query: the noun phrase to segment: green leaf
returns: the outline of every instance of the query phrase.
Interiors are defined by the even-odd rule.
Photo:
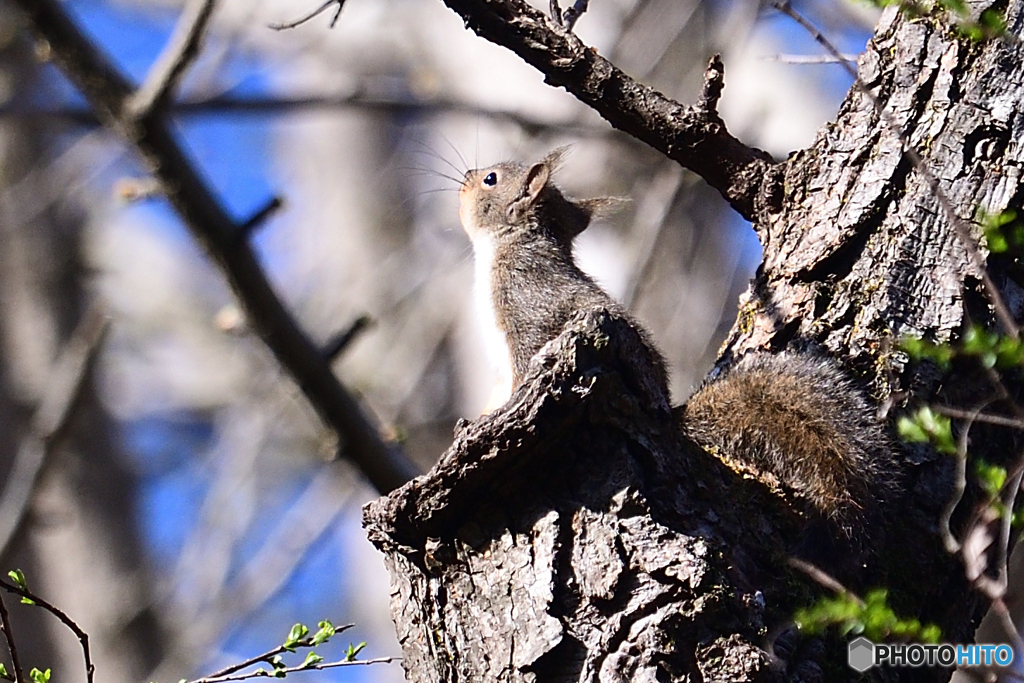
[[[309,652],[306,657],[302,665],[301,664],[302,668],[307,668],[323,662],[323,657],[314,652]]]
[[[44,672],[34,668],[29,671],[29,677],[36,683],[48,683],[51,675],[51,671],[48,667]]]
[[[969,10],[966,4],[963,0],[939,0],[939,4],[949,10],[962,17],[968,16]]]
[[[997,214],[989,214],[979,211],[977,217],[981,225],[987,246],[992,253],[1004,253],[1011,250],[1018,251],[1024,246],[1024,226],[1017,219],[1019,214],[1013,209],[1007,209]],[[1001,26],[1002,18],[998,12],[982,13],[980,22],[973,25],[973,31],[969,31],[968,37],[977,40],[988,34],[994,34],[1005,30],[1005,25]],[[965,31],[967,27],[960,27],[961,32]]]
[[[311,638],[311,645],[316,646],[326,642],[335,635],[336,629],[330,621],[325,620],[318,623],[319,629]]]
[[[350,643],[347,649],[346,654],[345,661],[350,662],[355,661],[358,654],[361,651],[366,647],[366,642],[364,641],[355,646]]]
[[[991,499],[997,499],[1007,479],[1007,472],[1005,468],[995,465],[991,465],[982,461],[975,462],[975,472],[982,487],[989,495]]]
[[[289,651],[294,652],[295,648],[304,637],[308,634],[308,628],[301,623],[296,623],[291,629],[286,640],[283,644],[282,647]]]
[[[23,590],[28,590],[26,580],[24,573],[21,569],[15,569],[8,572],[8,575],[17,586]]]
[[[868,638],[877,642],[888,639],[911,640],[922,642],[940,642],[941,630],[935,625],[922,626],[918,619],[900,619],[887,603],[887,590],[875,589],[866,595],[861,605],[854,596],[846,595],[830,598],[823,598],[810,607],[798,610],[794,618],[798,628],[809,633],[818,633],[831,626],[838,627],[842,633],[862,633]]]
[[[915,443],[930,443],[940,452],[948,454],[954,454],[958,451],[952,434],[951,421],[949,417],[936,413],[928,406],[922,406],[914,416],[901,416],[897,423],[897,432],[904,441]]]
[[[946,371],[955,355],[955,350],[948,344],[938,344],[914,337],[906,337],[900,343],[900,348],[906,352],[914,361],[931,360]]]
[[[0,661],[0,678],[4,678],[9,680],[13,680],[13,678],[8,672],[4,664]]]
[[[23,571],[19,569],[8,571],[8,575],[16,585],[24,591],[28,591],[26,579]],[[21,604],[33,605],[37,604],[32,599],[22,596],[20,600]]]
[[[1004,13],[991,7],[986,9],[981,13],[980,22],[985,27],[990,30],[991,34],[995,36],[1002,36],[1006,31],[1006,23]]]

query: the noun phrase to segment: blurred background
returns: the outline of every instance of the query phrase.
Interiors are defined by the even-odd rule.
[[[31,588],[62,608],[90,634],[99,682],[110,683],[191,679],[281,644],[293,622],[355,623],[321,654],[340,659],[348,643],[368,642],[361,658],[399,654],[388,612],[388,576],[360,527],[360,506],[377,495],[345,460],[329,462],[338,446],[273,357],[248,330],[222,278],[163,199],[145,196],[147,171],[119,138],[97,126],[84,102],[30,39],[20,16],[0,2],[0,504],[0,567],[24,569]],[[751,229],[696,177],[611,127],[510,53],[475,36],[438,0],[349,0],[333,29],[331,10],[289,31],[269,28],[313,11],[321,0],[220,0],[202,54],[182,85],[175,121],[193,160],[240,221],[278,195],[285,203],[253,238],[271,278],[310,336],[322,344],[364,314],[374,321],[334,364],[339,376],[425,469],[449,445],[455,420],[479,416],[495,381],[477,334],[472,298],[472,252],[457,219],[457,183],[466,169],[509,159],[533,162],[558,145],[573,146],[556,180],[570,196],[630,196],[628,208],[592,226],[577,240],[580,265],[635,311],[670,360],[675,402],[685,400],[710,367],[760,255]],[[686,104],[696,101],[709,55],[722,53],[727,77],[721,112],[733,135],[780,158],[811,143],[823,123],[832,118],[851,81],[794,22],[748,0],[595,0],[575,30],[624,71]],[[125,73],[141,81],[175,25],[182,3],[169,0],[67,0],[63,5]],[[83,680],[78,639],[42,611],[10,606],[25,667],[52,668],[55,681]],[[856,56],[869,37],[876,10],[840,0],[794,2],[844,51]],[[90,347],[95,358],[63,439],[40,439],[40,415],[54,396],[66,395],[64,360]],[[395,664],[296,675],[319,679],[401,681],[401,667]],[[106,336],[85,346],[97,311],[110,317]]]

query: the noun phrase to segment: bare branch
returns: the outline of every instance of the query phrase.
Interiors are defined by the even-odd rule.
[[[168,43],[151,68],[144,82],[126,103],[125,108],[128,115],[134,118],[141,118],[151,115],[155,110],[164,108],[173,95],[178,83],[199,53],[205,31],[217,0],[190,0],[186,3],[184,11]]]
[[[0,593],[0,629],[3,632],[11,658],[14,678],[17,683],[22,683],[26,680],[24,674],[20,661],[18,650],[14,639],[8,611],[2,596]]]
[[[979,412],[961,410],[950,406],[932,406],[934,411],[947,416],[960,419],[966,419],[972,422],[977,422],[1012,428],[1024,431],[1024,419],[1008,417]]]
[[[567,31],[572,31],[577,21],[588,8],[589,0],[576,0],[573,5],[562,13],[562,23]]]
[[[702,177],[713,187],[745,218],[754,219],[756,201],[775,163],[767,153],[747,146],[729,134],[717,112],[697,106],[686,107],[630,77],[587,46],[577,37],[522,0],[444,0],[445,4],[462,16],[467,26],[486,39],[509,49],[543,73],[548,84],[564,88],[602,116],[613,126],[641,140]]]
[[[269,217],[284,205],[284,200],[277,196],[273,196],[266,204],[243,223],[239,228],[238,239],[243,240],[248,238],[254,230],[262,226]]]
[[[528,131],[543,131],[572,134],[581,137],[605,137],[609,131],[605,126],[582,124],[575,120],[555,121],[540,119],[519,113],[477,106],[466,102],[440,97],[417,99],[409,97],[367,94],[374,89],[371,83],[354,88],[351,94],[326,95],[273,96],[269,97],[223,95],[214,97],[171,102],[166,105],[165,114],[177,117],[212,114],[241,114],[264,115],[283,114],[297,111],[343,109],[353,108],[371,111],[419,115],[444,114],[460,114],[469,117],[491,119],[516,125]],[[88,126],[101,125],[96,114],[88,109],[72,105],[67,107],[42,109],[0,106],[0,119],[57,120]]]
[[[841,61],[852,65],[856,65],[858,57],[856,54],[842,54],[839,59],[831,55],[808,55],[786,54],[778,54],[774,55],[767,55],[760,58],[765,61],[773,61],[790,64],[805,65],[835,64]]]
[[[48,456],[65,432],[78,404],[109,324],[109,320],[100,304],[94,303],[85,313],[50,373],[47,389],[30,423],[29,432],[22,440],[11,471],[4,485],[4,495],[0,502],[0,555],[1,557],[23,520],[40,472]]]
[[[325,345],[323,352],[326,358],[332,361],[336,359],[360,334],[368,328],[374,325],[374,320],[369,316],[364,314],[355,319],[345,330],[340,333]]]
[[[838,594],[855,601],[862,608],[865,604],[861,598],[843,585],[835,578],[815,565],[811,563],[796,557],[791,557],[786,561],[789,565],[805,574],[810,578],[820,585]]]
[[[326,0],[320,7],[294,21],[284,23],[270,24],[269,28],[276,30],[285,30],[294,28],[310,20],[323,12],[333,4],[337,4],[337,8],[330,24],[331,29],[335,26],[346,0]]]
[[[129,82],[109,62],[70,19],[58,0],[15,0],[37,32],[47,43],[55,61],[90,101],[101,121],[125,135],[151,166],[166,195],[196,239],[202,243],[223,272],[255,329],[282,365],[288,369],[322,419],[336,431],[344,442],[345,451],[381,493],[392,490],[419,473],[395,444],[385,443],[375,425],[347,389],[338,381],[325,358],[300,327],[274,291],[249,243],[237,239],[238,227],[189,160],[159,111],[154,116],[133,120],[125,114],[124,105],[134,90]]]
[[[1001,597],[993,600],[991,607],[999,619],[1004,632],[1013,644],[1016,651],[1019,652],[1024,651],[1024,642],[1013,620],[1005,601]]]

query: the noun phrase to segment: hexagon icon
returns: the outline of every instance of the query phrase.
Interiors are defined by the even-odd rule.
[[[863,672],[872,667],[874,663],[874,645],[871,641],[864,637],[859,637],[849,643],[848,654],[848,660],[849,666],[858,672]]]

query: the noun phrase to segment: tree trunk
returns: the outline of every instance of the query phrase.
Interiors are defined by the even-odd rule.
[[[434,469],[364,510],[371,540],[383,551],[392,579],[392,608],[411,681],[680,681],[851,680],[859,676],[846,665],[846,637],[802,638],[787,628],[794,608],[811,603],[822,590],[787,564],[788,556],[802,553],[809,535],[797,506],[751,474],[736,472],[679,438],[675,421],[632,352],[636,336],[623,322],[595,313],[581,316],[535,360],[528,378],[505,407],[464,427]],[[960,37],[938,16],[908,18],[889,8],[860,62],[860,78],[885,108],[884,118],[856,87],[812,147],[770,167],[751,210],[765,256],[722,354],[724,364],[750,348],[779,350],[794,342],[824,347],[896,414],[909,404],[937,399],[972,408],[995,392],[983,373],[962,372],[941,391],[935,368],[911,367],[895,343],[906,334],[939,341],[956,340],[966,322],[994,323],[980,284],[981,278],[927,178],[903,150],[900,134],[917,150],[955,212],[978,232],[974,217],[1021,206],[1023,53],[1012,38],[975,42]],[[872,522],[863,543],[874,550],[861,570],[825,565],[857,589],[886,586],[897,613],[940,625],[946,642],[968,642],[985,605],[971,590],[960,559],[945,552],[936,530],[942,510],[952,496],[952,459],[927,449],[893,445],[901,493],[883,510],[887,523]],[[973,457],[1005,462],[1013,434],[971,431]],[[1008,264],[989,259],[989,272],[1010,304],[1023,301]],[[874,669],[887,680],[945,680],[948,669]],[[1019,36],[1024,0],[1010,0],[1006,15],[1008,32]]]

